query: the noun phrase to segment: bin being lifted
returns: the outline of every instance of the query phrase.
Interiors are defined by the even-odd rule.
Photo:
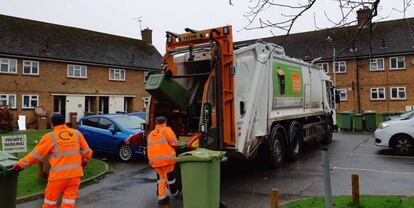
[[[145,89],[152,95],[149,110],[149,126],[151,130],[155,126],[155,117],[163,115],[167,117],[171,126],[178,136],[182,138],[193,137],[199,139],[200,146],[215,150],[222,150],[249,158],[261,155],[268,165],[276,167],[287,157],[294,159],[298,159],[302,151],[303,142],[310,140],[317,140],[327,143],[331,142],[334,122],[335,108],[332,82],[328,76],[314,65],[286,56],[283,48],[275,44],[260,42],[233,50],[233,46],[231,25],[223,27],[198,31],[187,28],[184,34],[167,33],[166,53],[163,59],[164,68],[161,74],[150,75]],[[165,86],[160,80],[176,87],[159,89],[154,85]]]

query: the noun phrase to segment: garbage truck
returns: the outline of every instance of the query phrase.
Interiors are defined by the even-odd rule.
[[[329,76],[314,65],[286,55],[283,47],[272,43],[260,42],[236,48],[233,43],[231,25],[204,30],[197,30],[186,28],[182,35],[166,31],[166,51],[163,60],[161,73],[152,74],[147,78],[145,89],[151,96],[148,111],[147,130],[154,129],[156,116],[165,116],[179,139],[186,139],[188,146],[197,146],[215,150],[224,150],[228,156],[241,156],[249,159],[258,158],[270,167],[277,167],[286,159],[297,160],[300,156],[305,142],[313,140],[327,144],[331,142],[335,118],[335,102],[334,87]]]

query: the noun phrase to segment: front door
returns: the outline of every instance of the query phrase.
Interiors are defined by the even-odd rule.
[[[77,121],[84,116],[85,108],[84,103],[85,105],[85,96],[79,96],[67,95],[66,98],[66,121],[69,122],[71,112],[76,112],[77,114]]]
[[[54,96],[54,113],[59,113],[63,115],[64,116],[66,116],[66,96]]]

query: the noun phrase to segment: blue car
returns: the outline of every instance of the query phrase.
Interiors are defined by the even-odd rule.
[[[88,116],[81,119],[77,128],[84,136],[92,150],[99,152],[109,153],[117,155],[122,161],[128,161],[137,156],[144,156],[146,153],[146,142],[144,136],[144,131],[140,129],[142,124],[146,121],[135,116],[131,116],[123,114],[110,114],[108,115],[98,115]]]
[[[140,118],[144,120],[146,120],[146,112],[131,112],[133,113],[128,113],[128,115],[135,116]]]

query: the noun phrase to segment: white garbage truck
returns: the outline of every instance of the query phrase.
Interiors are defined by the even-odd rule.
[[[162,73],[152,74],[148,77],[145,88],[151,96],[148,112],[148,129],[152,129],[155,124],[155,117],[160,116],[167,116],[170,125],[180,139],[187,141],[189,146],[197,144],[201,147],[217,150],[225,150],[229,156],[238,155],[249,159],[259,157],[270,167],[277,167],[286,159],[296,160],[300,158],[304,142],[314,140],[327,144],[331,142],[335,118],[335,103],[334,88],[329,76],[314,65],[285,55],[284,49],[280,46],[270,43],[260,42],[234,49],[231,26],[226,26],[199,31],[186,28],[186,33],[178,34],[167,32],[166,54],[163,59],[163,68]]]

